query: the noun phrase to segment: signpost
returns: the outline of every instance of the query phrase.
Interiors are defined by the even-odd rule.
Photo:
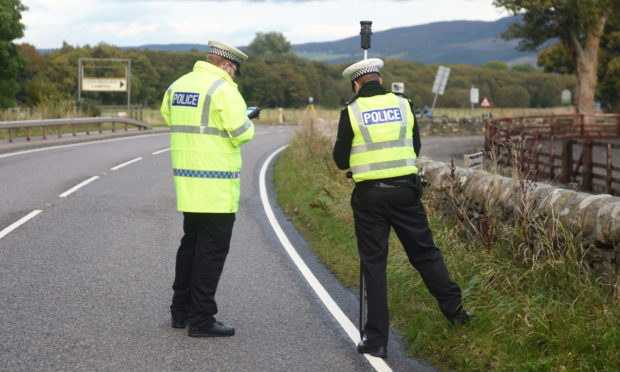
[[[82,91],[116,91],[123,92],[128,90],[127,83],[127,79],[115,78],[105,78],[101,79],[95,78],[82,78]]]
[[[478,104],[479,100],[479,89],[477,88],[471,87],[470,92],[470,100],[472,113],[473,115],[474,104]]]
[[[438,94],[439,95],[443,95],[450,73],[450,68],[442,66],[439,66],[436,75],[434,83],[431,91],[435,94],[432,106],[431,111],[434,110]]]
[[[107,58],[79,58],[78,73],[78,100],[81,100],[81,95],[82,91],[109,92],[127,92],[127,106],[129,111],[130,103],[131,89],[130,85],[131,67],[131,59]],[[91,67],[97,71],[114,69],[119,70],[115,68],[110,64],[116,64],[120,63],[124,64],[124,76],[120,77],[84,77],[84,62],[100,62],[109,63],[106,65],[96,65]]]

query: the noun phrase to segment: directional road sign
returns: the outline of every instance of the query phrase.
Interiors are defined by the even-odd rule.
[[[83,78],[82,83],[82,91],[127,91],[127,80],[123,78]]]
[[[450,68],[442,66],[439,66],[432,89],[432,92],[436,94],[443,95],[450,73]]]

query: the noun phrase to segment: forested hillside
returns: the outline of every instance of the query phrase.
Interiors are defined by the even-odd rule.
[[[20,45],[20,52],[27,60],[26,72],[19,77],[21,89],[18,96],[18,103],[24,105],[37,105],[75,99],[77,95],[78,83],[78,58],[131,58],[131,102],[154,107],[159,104],[165,90],[174,80],[191,69],[195,61],[205,58],[205,51],[174,52],[133,49],[124,49],[104,44],[93,46],[75,47],[64,43],[62,48],[42,55],[29,45]],[[331,64],[303,59],[291,53],[289,46],[276,52],[254,53],[250,45],[248,52],[251,58],[242,66],[242,75],[236,79],[242,93],[249,105],[269,104],[273,106],[298,107],[306,105],[312,96],[317,104],[327,107],[339,107],[352,95],[349,82],[342,79],[341,72],[350,62],[339,64]],[[564,89],[574,90],[575,81],[573,76],[530,71],[520,71],[518,66],[512,69],[498,61],[482,67],[470,65],[449,65],[452,69],[445,94],[437,99],[437,107],[469,107],[469,91],[472,86],[479,88],[481,97],[487,97],[495,107],[547,107],[560,105],[560,92]],[[420,63],[387,59],[382,74],[388,88],[394,81],[404,82],[407,95],[414,98],[417,106],[431,105],[434,96],[431,90],[438,64],[426,65]],[[82,96],[102,104],[122,104],[127,102],[125,93],[103,93],[83,92]],[[84,70],[91,77],[121,77],[125,74],[112,66],[100,68],[92,67]]]
[[[502,61],[509,65],[514,65],[528,63],[536,66],[536,51],[520,51],[516,49],[517,42],[504,40],[500,36],[508,27],[512,23],[520,21],[521,16],[510,16],[492,22],[476,21],[457,21],[437,22],[415,26],[395,28],[383,31],[373,32],[369,56],[421,62],[425,64],[439,63],[450,64],[466,64],[481,65],[494,60]],[[299,56],[313,60],[338,63],[361,57],[360,37],[356,35],[345,39],[329,42],[306,43],[292,46],[292,50]]]

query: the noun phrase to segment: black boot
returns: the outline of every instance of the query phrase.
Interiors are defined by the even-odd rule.
[[[188,332],[188,336],[193,337],[221,337],[232,336],[235,334],[235,330],[233,327],[229,326],[217,321],[215,321],[207,325],[198,327],[194,327],[190,326]]]
[[[466,324],[473,318],[476,316],[474,313],[465,311],[466,310],[460,309],[460,311],[455,315],[449,318],[450,323],[454,326],[458,326]]]
[[[357,349],[358,353],[365,354],[369,354],[376,357],[382,358],[386,358],[387,356],[387,350],[385,346],[372,346],[368,344],[367,340],[362,340],[359,344],[358,342]]]

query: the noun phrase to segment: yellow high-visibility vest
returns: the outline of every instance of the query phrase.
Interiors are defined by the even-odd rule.
[[[347,107],[348,112],[354,136],[349,160],[354,181],[358,182],[366,180],[394,177],[418,173],[415,164],[416,155],[413,148],[413,135],[414,117],[407,100],[392,93],[367,97],[359,97]]]
[[[174,180],[177,197],[177,207],[179,211],[202,213],[232,213],[237,212],[240,194],[240,172],[242,164],[240,146],[254,137],[254,125],[246,116],[246,104],[239,92],[237,86],[225,71],[204,61],[197,61],[193,71],[176,80],[167,90],[162,101],[161,112],[166,122],[170,127],[170,145]]]

